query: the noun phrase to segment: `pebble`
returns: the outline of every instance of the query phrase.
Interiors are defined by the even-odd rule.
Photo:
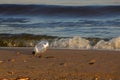
[[[93,80],[100,80],[100,76],[96,75],[95,76]]]
[[[18,53],[18,55],[22,53],[18,52],[16,52],[17,55]]]
[[[95,80],[100,80],[97,78],[95,78]]]
[[[67,66],[67,63],[60,63],[60,65]]]
[[[5,78],[0,78],[0,80],[30,80],[30,78],[26,77],[20,77],[18,78],[13,78],[9,79]]]
[[[3,63],[3,61],[0,61],[0,63]]]
[[[27,62],[27,60],[23,60],[23,62]]]
[[[13,75],[15,73],[12,71],[8,71],[9,76],[10,75]]]
[[[90,66],[91,65],[95,63],[96,61],[97,60],[93,59],[89,61]]]
[[[15,80],[30,80],[30,78],[26,77],[20,77]]]
[[[13,62],[16,60],[14,59],[8,59],[8,61]]]
[[[48,56],[44,58],[50,59],[48,58],[56,58],[53,56]]]
[[[108,79],[111,80],[112,80],[112,78]]]

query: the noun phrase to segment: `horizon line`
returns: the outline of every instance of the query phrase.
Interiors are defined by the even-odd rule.
[[[24,3],[25,4],[21,3],[9,3],[1,4],[0,2],[0,5],[43,5],[56,6],[120,6],[120,5],[116,4],[96,4],[84,5],[77,5],[73,4],[75,5],[71,4],[38,4],[26,3],[28,4]]]

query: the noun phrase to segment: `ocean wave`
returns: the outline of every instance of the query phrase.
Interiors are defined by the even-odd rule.
[[[76,17],[80,16],[81,18],[81,16],[86,17],[93,16],[91,17],[98,16],[110,16],[112,15],[113,17],[119,15],[120,13],[120,6],[67,6],[51,5],[17,5],[13,4],[15,5],[11,4],[1,4],[0,7],[0,15],[34,15],[32,16],[36,15],[34,16],[39,15],[40,17],[40,15],[44,16],[42,15],[47,16],[65,16]]]
[[[57,38],[57,36],[53,36],[41,35],[25,34],[0,34],[0,47],[32,47],[36,45],[40,40],[46,40],[50,41],[56,38]]]
[[[78,36],[76,36],[72,38],[65,38],[67,39],[63,38],[58,40],[56,40],[51,43],[51,47],[54,48],[65,48],[78,49],[83,49],[83,48],[87,49],[91,48],[90,41],[85,39]]]
[[[6,23],[24,23],[28,22],[28,20],[24,18],[8,18],[10,17],[7,18],[3,17],[5,18],[0,17],[0,22],[1,24]]]
[[[49,42],[50,46],[50,48],[57,48],[72,49],[94,49],[109,50],[120,50],[120,37],[112,38],[112,39],[92,38],[83,38],[79,36],[69,37],[68,38],[66,37],[49,36],[44,35],[40,35],[24,34],[0,34],[0,47],[33,47],[42,40],[47,40]]]
[[[116,37],[118,38],[114,38],[108,41],[101,40],[92,48],[97,49],[110,49],[111,50],[116,49],[120,49],[120,37]]]
[[[95,26],[97,28],[101,26],[107,26],[112,27],[110,26],[119,27],[120,25],[120,19],[118,18],[106,20],[104,19],[94,20],[96,19],[74,19],[70,21],[69,19],[63,19],[65,20],[59,19],[54,19],[47,21],[46,20],[40,21],[42,19],[39,19],[33,20],[33,18],[29,18],[17,17],[0,17],[0,28],[2,24],[3,25],[6,25],[10,27],[19,27],[28,28],[33,27],[31,28],[36,27],[44,27],[42,26],[47,27],[60,27],[58,26],[63,27],[74,27],[72,26],[79,27],[93,27]]]
[[[98,43],[97,41],[95,45],[93,45],[93,42],[88,40],[84,38],[82,38],[78,36],[74,36],[73,38],[69,38],[65,39],[61,38],[63,39],[56,40],[51,43],[51,48],[61,48],[76,49],[100,49],[104,50],[102,49],[107,50],[119,50],[120,48],[120,37],[117,37],[107,41],[103,40],[99,40]]]

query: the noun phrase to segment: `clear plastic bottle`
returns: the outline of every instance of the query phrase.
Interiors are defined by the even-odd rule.
[[[39,56],[47,50],[49,46],[49,42],[47,41],[42,41],[40,42],[36,45],[35,46],[33,52],[33,53],[35,56]]]

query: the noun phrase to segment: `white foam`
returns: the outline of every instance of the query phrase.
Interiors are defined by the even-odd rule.
[[[105,49],[110,50],[119,50],[120,48],[120,37],[114,38],[108,41],[101,40],[98,42],[96,42],[98,43],[94,46],[91,45],[92,41],[91,43],[89,40],[82,38],[78,36],[76,36],[72,38],[66,38],[58,39],[52,42],[50,46],[52,48],[61,48],[76,49],[102,49],[107,50]]]
[[[116,37],[118,38],[114,38],[108,41],[100,40],[94,47],[94,49],[120,49],[120,37]]]
[[[85,39],[78,36],[76,36],[72,38],[63,38],[59,40],[55,40],[55,41],[51,43],[51,47],[56,48],[66,48],[79,49],[85,49],[83,48],[87,49],[91,48],[90,41]]]
[[[101,40],[92,48],[97,49],[112,49],[114,48],[110,45],[112,44],[108,42],[103,40]]]

